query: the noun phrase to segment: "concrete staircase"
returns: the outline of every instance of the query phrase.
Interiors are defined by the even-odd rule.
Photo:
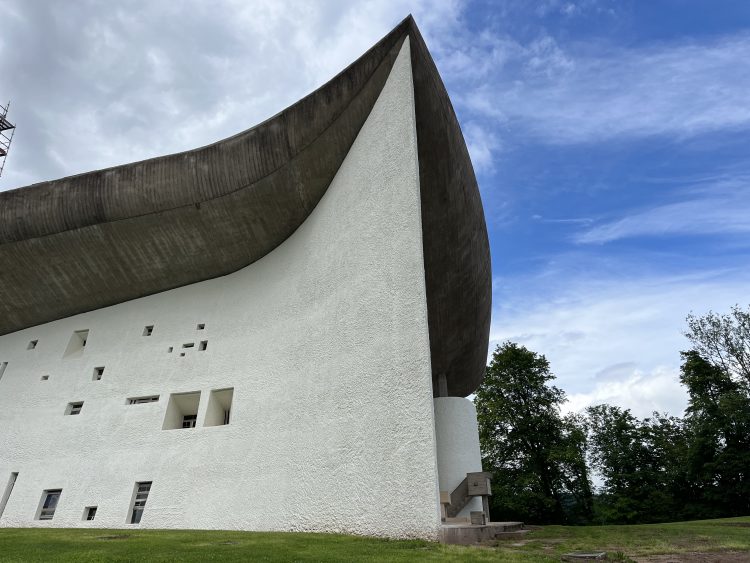
[[[528,532],[522,522],[489,522],[489,497],[491,493],[490,478],[491,474],[486,472],[473,472],[468,474],[451,493],[441,492],[440,497],[443,524],[441,530],[441,542],[445,543],[467,545],[503,539],[518,539]],[[482,497],[482,511],[472,511],[469,518],[458,518],[460,513],[474,497]]]

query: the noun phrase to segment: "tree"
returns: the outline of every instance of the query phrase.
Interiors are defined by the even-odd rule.
[[[585,461],[586,435],[577,417],[561,418],[560,407],[565,401],[565,392],[548,383],[554,378],[546,358],[514,343],[506,342],[495,349],[484,380],[477,392],[475,402],[477,410],[484,469],[493,473],[492,513],[494,519],[519,519],[541,523],[574,521],[587,518],[591,508],[591,489]]]
[[[750,390],[750,311],[744,311],[739,306],[735,305],[729,314],[721,315],[711,312],[703,316],[697,316],[690,314],[687,318],[688,330],[685,335],[693,345],[693,351],[706,361],[720,370],[734,380],[741,383],[746,393]]]
[[[605,404],[587,408],[591,461],[603,480],[603,486],[596,504],[596,519],[602,523],[645,523],[678,519],[681,510],[680,493],[684,480],[684,461],[686,445],[682,419],[654,413],[652,418],[639,419],[631,414],[629,410]]]
[[[704,345],[682,353],[681,382],[688,388],[689,402],[686,412],[686,424],[689,435],[689,446],[686,466],[690,504],[700,517],[742,515],[750,512],[750,399],[745,379],[732,378],[730,363],[714,364],[706,360],[699,350],[706,350]]]

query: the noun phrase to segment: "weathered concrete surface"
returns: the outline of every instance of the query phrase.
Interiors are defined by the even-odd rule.
[[[447,93],[411,16],[348,68],[304,99],[252,129],[203,148],[0,193],[0,335],[17,330],[227,274],[257,261],[290,236],[311,213],[336,173],[379,94],[405,37],[410,37],[418,143],[423,237],[433,379],[445,373],[449,395],[464,396],[472,392],[482,379],[487,350],[491,303],[491,273],[488,241],[481,202],[469,156]]]

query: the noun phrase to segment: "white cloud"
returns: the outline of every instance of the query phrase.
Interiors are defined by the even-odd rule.
[[[549,269],[541,276],[495,280],[493,320],[490,339],[492,346],[505,340],[517,342],[538,353],[546,355],[557,378],[556,383],[568,393],[571,410],[579,410],[588,405],[607,402],[631,409],[640,416],[648,415],[653,410],[667,411],[680,416],[686,404],[686,394],[678,382],[680,359],[679,352],[688,348],[689,344],[682,334],[685,316],[692,311],[702,314],[711,309],[721,311],[736,303],[746,302],[750,273],[746,271],[708,272],[694,276],[672,277],[666,276],[638,277],[625,275],[631,268],[623,262],[621,275],[594,279],[579,275],[571,277],[560,270]]]
[[[401,0],[331,0],[315,3],[264,0],[250,3],[241,0],[166,2],[129,1],[116,6],[87,2],[58,4],[3,0],[3,13],[13,14],[13,25],[4,28],[0,75],[13,78],[3,85],[2,97],[12,99],[11,116],[18,128],[0,185],[4,189],[198,147],[239,132],[266,119],[324,83],[358,57],[412,11],[430,47],[450,39],[460,22],[463,1]]]

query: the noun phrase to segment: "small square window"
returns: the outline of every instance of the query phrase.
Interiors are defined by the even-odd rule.
[[[172,353],[173,351],[173,347],[170,346],[168,349],[168,353]]]
[[[82,409],[83,403],[82,401],[80,402],[74,402],[68,403],[65,414],[68,415],[79,415]]]
[[[49,375],[45,375],[41,376],[41,381],[48,381],[49,379]]]
[[[182,428],[194,428],[196,427],[197,415],[184,415],[183,417],[182,424]]]
[[[202,341],[199,343],[199,347],[198,350],[201,351],[205,351],[207,348],[207,341]]]
[[[27,350],[32,350],[36,348],[38,341],[39,340],[34,340],[30,341],[27,347]]]
[[[84,518],[82,518],[86,521],[94,521],[98,506],[90,506],[85,508],[84,513]]]
[[[151,336],[153,332],[154,326],[155,325],[148,325],[144,327],[143,336]]]
[[[201,323],[197,325],[197,330],[204,330],[205,328],[205,324],[203,323]]]
[[[100,367],[95,367],[93,371],[93,381],[97,381],[101,380],[105,369],[104,365]]]

